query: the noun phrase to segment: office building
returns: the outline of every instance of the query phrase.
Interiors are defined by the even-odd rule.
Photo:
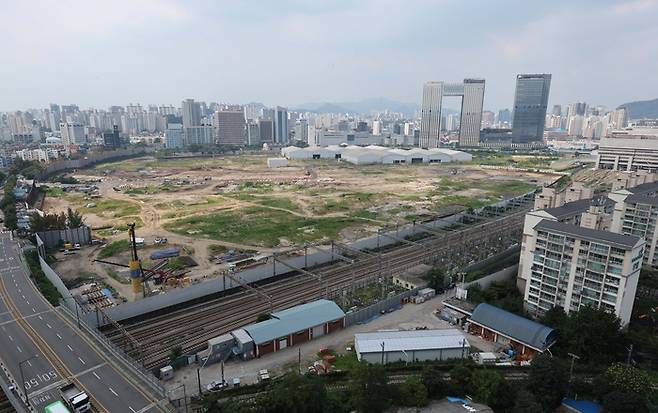
[[[274,127],[273,120],[269,119],[259,119],[258,121],[259,129],[260,141],[264,143],[272,143],[274,138]]]
[[[294,132],[295,140],[300,142],[304,142],[304,143],[308,142],[308,121],[305,119],[298,119],[295,124]]]
[[[497,122],[499,126],[506,126],[510,124],[511,122],[511,113],[509,109],[503,109],[498,111]]]
[[[214,116],[215,124],[217,131],[217,143],[221,145],[244,145],[246,142],[246,126],[244,112],[241,108],[232,110],[225,109],[215,112]]]
[[[543,137],[551,79],[551,74],[519,74],[517,77],[512,124],[512,134],[514,142],[520,142],[524,143],[531,142],[542,141]]]
[[[184,140],[183,137],[183,125],[179,123],[170,123],[165,131],[165,147],[168,149],[174,149],[183,147]]]
[[[613,112],[611,116],[611,121],[613,128],[618,129],[622,129],[626,127],[628,123],[628,112],[626,108],[620,107]]]
[[[213,127],[210,125],[202,125],[189,127],[183,129],[184,133],[184,143],[186,146],[193,145],[211,145],[215,143]]]
[[[69,147],[71,145],[78,145],[86,143],[86,138],[84,124],[77,122],[60,122],[60,130],[62,139],[62,143],[65,147]]]
[[[658,129],[650,128],[643,129],[639,128],[631,130],[617,131],[612,132],[610,136],[604,137],[600,140],[597,162],[597,168],[602,169],[607,169],[619,171],[635,171],[642,170],[652,172],[658,171]]]
[[[261,143],[260,132],[260,127],[258,123],[251,120],[247,124],[246,128],[247,140],[247,145],[257,145]]]
[[[121,141],[119,133],[118,126],[114,124],[112,132],[103,132],[102,137],[104,146],[115,149],[121,147]]]
[[[465,147],[478,146],[480,135],[485,84],[484,79],[465,79],[463,83],[455,84],[439,81],[425,82],[423,89],[423,96],[421,112],[421,124],[419,142],[419,146],[423,148],[431,148],[439,146],[441,126],[441,110],[443,96],[458,96],[462,98],[460,121],[459,144]]]
[[[198,102],[195,102],[194,99],[187,99],[182,102],[182,114],[183,128],[193,127],[201,125],[201,108]]]
[[[274,120],[273,124],[274,130],[274,143],[281,145],[288,143],[288,113],[286,108],[281,107],[277,106],[274,111]]]
[[[376,136],[380,136],[382,133],[382,124],[381,120],[374,120],[372,124],[372,134]]]

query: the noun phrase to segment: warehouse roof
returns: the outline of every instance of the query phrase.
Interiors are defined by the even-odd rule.
[[[545,209],[546,212],[560,220],[561,220],[573,215],[580,214],[587,211],[591,205],[596,205],[603,206],[604,208],[613,206],[615,203],[612,199],[605,197],[596,197],[594,198],[588,198],[570,202],[558,207]]]
[[[326,323],[335,320],[343,318],[345,314],[333,301],[322,299],[270,314],[272,315],[271,319],[244,327],[256,344],[261,344],[280,337],[284,337],[290,334]]]
[[[607,231],[588,228],[570,224],[547,220],[542,220],[533,228],[536,230],[545,230],[553,233],[558,232],[565,235],[569,235],[595,242],[604,243],[628,249],[635,247],[641,239],[636,236],[619,234]]]
[[[360,353],[382,353],[382,343],[384,343],[384,351],[406,351],[425,350],[470,347],[469,343],[461,332],[456,329],[440,329],[436,330],[385,331],[378,332],[360,333],[355,334],[355,349]]]
[[[536,322],[491,305],[486,303],[481,303],[474,310],[470,318],[471,321],[502,334],[521,343],[540,351],[546,350],[555,340],[557,334],[555,330]]]

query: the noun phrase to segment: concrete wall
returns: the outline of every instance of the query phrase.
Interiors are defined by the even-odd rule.
[[[488,275],[479,279],[465,284],[466,289],[477,284],[483,290],[487,289],[493,282],[498,282],[505,281],[511,279],[516,276],[518,269],[518,263],[509,267],[503,269],[494,273]]]
[[[87,245],[91,243],[91,232],[90,227],[86,226],[80,226],[82,227],[62,230],[52,230],[37,233],[47,249],[56,248],[60,246],[60,241],[69,242],[73,244],[78,243],[83,245]]]
[[[135,156],[144,154],[150,151],[149,149],[142,147],[138,148],[133,148],[114,151],[104,153],[100,153],[80,159],[68,160],[63,160],[52,163],[37,175],[36,179],[42,181],[51,175],[68,170],[85,168],[97,163],[119,159],[121,158]]]
[[[401,304],[403,299],[413,296],[417,293],[418,289],[414,289],[412,290],[406,291],[393,297],[387,298],[369,306],[354,312],[347,312],[345,319],[345,326],[347,327],[364,321],[372,318],[380,314],[383,309],[385,311],[396,307]]]

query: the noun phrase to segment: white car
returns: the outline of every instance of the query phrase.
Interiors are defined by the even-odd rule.
[[[224,383],[220,381],[213,381],[207,385],[207,390],[210,392],[215,392],[220,391],[226,387],[228,387],[228,384],[224,382]]]

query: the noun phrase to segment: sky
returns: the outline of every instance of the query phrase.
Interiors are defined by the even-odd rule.
[[[237,0],[2,0],[0,12],[0,112],[46,106],[50,103],[77,104],[82,108],[134,103],[179,105],[184,98],[231,103],[263,102],[268,105],[297,106],[307,102],[338,102],[380,97],[420,104],[423,82],[431,80],[459,81],[466,77],[486,78],[485,108],[494,110],[512,106],[516,73],[552,73],[550,103],[583,101],[614,107],[627,101],[658,98],[658,0],[563,0],[541,1],[515,0],[331,0]]]

